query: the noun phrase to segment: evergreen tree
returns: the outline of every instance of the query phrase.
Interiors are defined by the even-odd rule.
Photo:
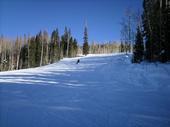
[[[143,5],[144,11],[142,16],[143,18],[143,24],[144,32],[146,47],[145,59],[151,61],[160,61],[165,62],[169,60],[170,60],[170,46],[168,38],[169,32],[170,31],[168,25],[169,27],[170,15],[170,7],[169,2],[166,1],[168,0],[145,0],[143,1]]]
[[[136,40],[134,46],[133,56],[132,61],[134,63],[139,63],[143,60],[144,46],[142,34],[139,27],[137,29]]]
[[[23,47],[22,45],[21,52],[21,61],[22,65],[21,63],[20,68],[25,69],[23,68],[27,68],[28,62],[28,50],[27,52],[28,48],[28,46],[26,43]]]
[[[62,55],[63,57],[67,57],[67,47],[69,36],[69,32],[67,28],[68,27],[65,27],[64,34],[61,38],[61,49]]]
[[[36,35],[35,42],[36,46],[35,53],[35,67],[38,67],[40,65],[41,59],[42,43],[42,32],[41,31]]]
[[[159,59],[163,62],[169,61],[170,59],[170,41],[169,37],[170,33],[170,1],[168,0],[160,0],[160,19],[161,23],[160,21],[161,26],[160,29],[161,27],[160,31],[161,43],[161,59]]]
[[[50,62],[52,63],[59,60],[60,58],[60,53],[59,49],[60,39],[58,29],[57,29],[53,31],[51,36],[50,51]]]
[[[85,26],[84,33],[84,37],[83,50],[83,55],[85,55],[89,54],[89,48],[88,39],[88,35],[87,26]]]
[[[31,37],[29,41],[29,66],[32,67],[36,67],[36,44],[35,37]]]
[[[74,39],[73,42],[73,50],[72,54],[74,54],[71,56],[75,57],[76,57],[76,56],[78,52],[78,44],[76,39]]]
[[[74,49],[73,44],[73,40],[72,36],[69,40],[69,46],[68,50],[69,48],[68,53],[68,57],[73,57],[73,53]]]

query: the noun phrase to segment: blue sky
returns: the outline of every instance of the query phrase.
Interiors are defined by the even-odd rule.
[[[135,10],[138,10],[142,8],[142,0],[129,0],[131,1],[125,0],[0,0],[0,34],[2,34],[6,37],[15,38],[18,34],[18,36],[22,36],[25,34],[35,35],[37,33],[41,30],[47,30],[49,34],[56,28],[58,28],[61,36],[63,33],[65,26],[71,28],[72,34],[80,43],[83,42],[83,33],[85,21],[87,19],[89,38],[89,42],[94,41],[102,42],[105,41],[120,40],[120,22],[127,8],[131,8]]]

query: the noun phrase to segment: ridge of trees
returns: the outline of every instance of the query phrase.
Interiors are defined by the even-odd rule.
[[[89,46],[89,53],[92,54],[105,54],[119,52],[120,48],[120,44],[117,42],[113,42],[115,41],[111,42],[99,43],[92,42]]]
[[[15,70],[36,67],[45,65],[53,63],[58,61],[64,57],[74,57],[77,55],[78,49],[78,45],[77,40],[73,37],[71,35],[71,30],[66,27],[64,33],[64,35],[60,36],[59,35],[58,29],[54,30],[53,31],[51,35],[52,36],[49,36],[47,31],[41,31],[37,34],[34,36],[28,36],[24,35],[24,38],[20,37],[17,37],[15,41],[13,41],[6,39],[1,35],[0,40],[0,71]]]

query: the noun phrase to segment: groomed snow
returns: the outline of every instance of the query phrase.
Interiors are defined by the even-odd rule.
[[[64,59],[57,63],[37,68],[5,72],[0,72],[0,127],[170,127],[170,64],[151,63],[131,64],[130,57],[123,54],[112,54],[106,55],[91,55],[84,57],[80,57],[80,64],[75,64],[78,58]]]

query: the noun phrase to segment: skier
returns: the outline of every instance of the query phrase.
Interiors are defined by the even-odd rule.
[[[79,64],[80,60],[78,59],[76,64]]]

